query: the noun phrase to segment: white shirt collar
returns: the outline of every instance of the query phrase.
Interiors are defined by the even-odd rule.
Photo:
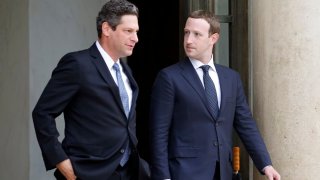
[[[201,67],[202,65],[206,65],[207,64],[205,64],[200,61],[195,59],[189,58],[194,68],[197,69]],[[216,70],[213,59],[213,56],[211,56],[211,58],[207,65],[208,65],[209,65],[214,72],[216,72]]]
[[[118,63],[120,67],[120,71],[122,67],[120,64],[119,58],[116,62],[113,61],[113,60],[110,56],[102,47],[99,42],[100,41],[96,41],[96,43],[95,43],[97,47],[105,62],[106,63],[109,70],[112,70],[112,68],[115,62],[116,63]]]

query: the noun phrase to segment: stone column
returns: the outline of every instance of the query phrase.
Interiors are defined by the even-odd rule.
[[[297,179],[310,180],[319,179],[320,165],[320,48],[320,26],[319,22],[320,10],[320,1],[316,0],[301,1],[299,0],[263,0],[257,1],[251,0],[250,7],[251,55],[252,60],[251,73],[252,77],[253,112],[270,153],[274,166],[280,173],[285,180],[293,180]],[[265,179],[257,171],[254,171],[253,180]]]

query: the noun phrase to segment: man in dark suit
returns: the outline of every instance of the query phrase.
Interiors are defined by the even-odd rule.
[[[184,29],[184,49],[188,58],[164,69],[158,75],[154,84],[151,100],[150,131],[152,179],[159,180],[171,179],[176,180],[232,180],[232,129],[235,128],[258,169],[270,179],[280,180],[280,176],[273,167],[268,152],[249,109],[239,75],[233,70],[214,63],[212,53],[213,47],[219,37],[220,25],[215,16],[208,12],[199,10],[190,14]]]
[[[131,55],[134,47],[138,40],[137,33],[139,29],[138,22],[138,8],[133,4],[125,0],[109,0],[102,8],[97,17],[98,40],[88,49],[77,52],[69,53],[62,58],[54,70],[50,79],[33,111],[34,126],[47,171],[56,167],[55,175],[57,179],[112,180],[128,180],[137,179],[139,157],[136,150],[137,145],[136,130],[136,102],[138,94],[138,87],[128,66],[119,59]],[[54,119],[62,113],[64,114],[65,124],[65,137],[61,144],[57,138],[59,136]]]

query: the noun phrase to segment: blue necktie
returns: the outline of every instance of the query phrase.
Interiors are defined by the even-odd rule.
[[[210,111],[212,111],[212,113],[216,121],[219,113],[219,109],[217,95],[215,87],[213,82],[209,75],[209,71],[208,73],[210,66],[208,65],[203,65],[201,67],[203,71],[203,79],[205,90],[206,96],[208,103]]]
[[[118,85],[120,96],[125,113],[128,118],[129,112],[129,98],[125,88],[124,81],[123,83],[122,77],[120,72],[120,68],[118,64],[116,62],[113,66],[113,68],[116,72],[116,76],[118,84]]]
[[[113,68],[116,72],[116,77],[117,79],[120,96],[122,103],[123,107],[125,111],[126,116],[128,117],[129,113],[129,98],[127,93],[125,89],[124,83],[122,79],[121,73],[120,72],[120,68],[118,64],[116,62],[113,66]],[[130,151],[129,143],[128,143],[123,153],[123,156],[121,160],[120,161],[120,165],[123,166],[124,166],[129,159],[130,154],[131,150]]]

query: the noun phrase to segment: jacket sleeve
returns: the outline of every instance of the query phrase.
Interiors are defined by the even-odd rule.
[[[151,171],[152,179],[170,179],[169,165],[168,160],[168,144],[169,132],[172,118],[174,102],[174,88],[172,83],[168,75],[162,70],[158,75],[156,79],[153,87],[151,99],[150,120],[150,134],[151,156]]]
[[[75,60],[70,54],[66,54],[60,61],[57,66],[54,70],[51,78],[46,86],[35,107],[32,113],[33,121],[36,134],[40,147],[46,168],[48,170],[55,168],[56,164],[68,158],[62,147],[60,142],[58,140],[59,133],[56,127],[55,118],[61,114],[76,93],[79,88],[79,78],[77,70],[77,65]]]
[[[237,92],[236,103],[235,114],[234,127],[245,146],[254,163],[258,170],[262,173],[262,169],[268,165],[272,165],[271,159],[268,152],[265,144],[260,133],[255,121],[253,118],[244,93],[243,88],[240,77],[237,73],[235,79],[237,86]]]

